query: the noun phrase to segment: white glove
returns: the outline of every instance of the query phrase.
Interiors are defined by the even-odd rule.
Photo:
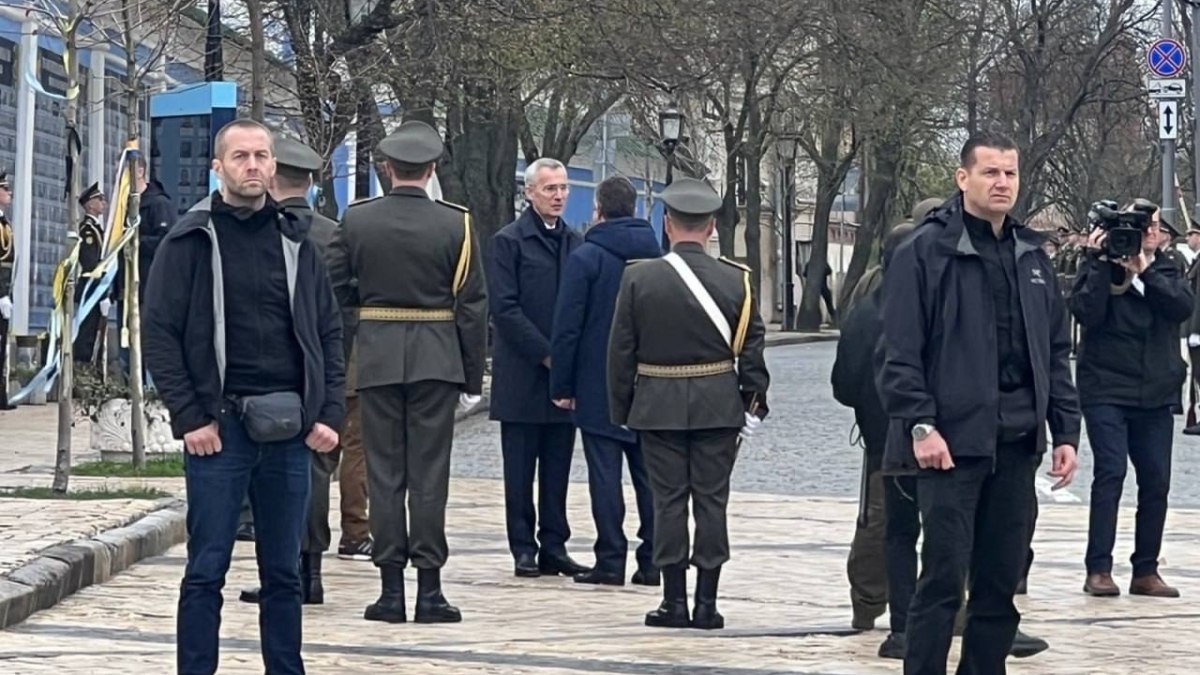
[[[1193,348],[1200,347],[1200,334],[1193,334],[1188,336],[1188,346]]]
[[[745,423],[739,434],[742,442],[747,442],[754,436],[758,429],[762,425],[762,421],[758,416],[748,413],[744,413]]]
[[[108,318],[111,307],[111,301],[107,299],[100,300],[99,307],[100,313],[103,318]]]
[[[458,408],[459,411],[464,412],[468,411],[475,407],[480,402],[482,398],[480,395],[472,395],[464,393],[460,393]]]
[[[11,318],[13,306],[10,296],[0,297],[0,317],[6,320],[12,319]]]

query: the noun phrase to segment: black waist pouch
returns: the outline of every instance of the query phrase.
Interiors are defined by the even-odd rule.
[[[303,404],[300,395],[294,392],[280,392],[263,395],[240,397],[235,401],[248,436],[254,441],[260,443],[270,443],[286,441],[296,438],[303,430]]]

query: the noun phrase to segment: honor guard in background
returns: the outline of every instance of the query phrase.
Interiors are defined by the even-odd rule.
[[[646,626],[715,629],[725,626],[715,604],[721,567],[730,557],[726,518],[731,473],[738,451],[739,437],[750,438],[767,413],[766,396],[769,378],[764,359],[765,329],[752,294],[749,269],[728,260],[711,258],[704,249],[715,227],[714,213],[722,206],[720,197],[703,181],[682,178],[663,191],[662,198],[668,208],[665,228],[674,250],[661,260],[633,262],[623,274],[609,346],[608,381],[613,422],[639,432],[654,498],[654,563],[662,570],[663,603],[645,617]],[[686,569],[689,563],[698,568],[694,613],[689,617],[686,588]],[[689,499],[697,523],[689,559]]]
[[[313,211],[306,197],[318,172],[324,167],[324,160],[317,152],[295,140],[275,133],[273,140],[276,158],[276,171],[269,192],[285,218],[302,223],[298,229],[306,232],[321,259],[326,258],[328,246],[337,228],[337,222]],[[311,452],[311,489],[307,519],[301,546],[300,563],[303,604],[323,604],[322,555],[329,547],[331,539],[329,524],[330,480],[337,468],[341,447],[329,453]],[[240,594],[240,601],[254,603],[260,600],[260,589],[247,589]],[[243,522],[253,522],[246,502],[243,506]]]
[[[14,408],[7,400],[7,359],[8,327],[12,317],[13,305],[11,298],[11,290],[15,252],[15,245],[12,228],[6,215],[11,206],[12,200],[10,177],[4,172],[0,172],[0,410],[10,410]]]
[[[425,188],[444,149],[436,130],[424,123],[409,121],[379,143],[390,193],[350,205],[330,248],[328,262],[335,292],[347,318],[347,344],[356,345],[358,365],[357,384],[361,407],[371,500],[370,527],[375,543],[372,557],[381,574],[382,594],[364,613],[368,621],[405,622],[404,567],[410,563],[419,570],[415,620],[420,623],[460,622],[460,611],[445,600],[439,577],[448,555],[445,520],[455,408],[475,406],[481,396],[486,350],[487,295],[474,232],[467,209],[430,199]]]
[[[76,311],[79,308],[90,281],[82,275],[92,272],[100,261],[103,253],[104,233],[103,217],[107,206],[106,197],[97,183],[92,183],[79,198],[85,216],[79,226],[80,246],[79,258],[80,278],[76,285],[75,295]],[[76,363],[92,363],[95,356],[97,341],[106,320],[111,301],[105,297],[81,323],[73,348],[74,359]],[[104,355],[100,354],[100,363],[103,368]]]

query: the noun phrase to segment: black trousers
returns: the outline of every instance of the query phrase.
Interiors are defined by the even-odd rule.
[[[586,433],[582,435],[588,470],[589,493],[597,534],[595,546],[596,569],[621,575],[625,573],[628,543],[623,527],[626,509],[622,479],[624,459],[628,461],[629,471],[634,489],[639,521],[638,538],[642,541],[635,552],[639,569],[652,566],[654,530],[653,500],[641,447],[638,441],[626,442],[602,435]]]
[[[331,480],[339,462],[341,449],[339,448],[330,453],[311,452],[311,488],[308,515],[301,549],[301,553],[323,553],[329,549],[331,542],[331,531],[329,523]]]
[[[81,323],[80,328],[73,345],[73,358],[76,363],[86,364],[92,362],[95,356],[97,344],[101,329],[104,324],[104,319],[97,306]],[[78,302],[82,298],[76,298]]]
[[[1038,459],[1032,439],[1013,444],[998,444],[994,466],[992,458],[958,458],[954,469],[947,471],[924,470],[917,476],[918,502],[924,529],[921,573],[908,615],[905,675],[944,675],[956,616],[969,579],[969,598],[959,675],[1005,674],[1005,662],[1021,618],[1012,599],[1025,568],[1029,547],[1028,529],[1032,526],[1031,504],[1035,493],[1034,468]]]
[[[501,431],[507,536],[510,550],[514,557],[523,554],[536,555],[540,552],[557,555],[565,553],[571,533],[567,518],[566,505],[571,463],[574,450],[575,428],[572,424],[530,424],[501,422]],[[534,480],[536,474],[538,489],[538,505],[534,507]]]
[[[660,568],[689,564],[689,500],[696,527],[690,563],[701,570],[720,568],[730,557],[726,515],[730,486],[730,477],[737,455],[738,428],[686,431],[645,431],[640,434],[654,502],[655,535],[654,540],[654,564]]]
[[[917,500],[917,479],[912,476],[886,476],[884,480],[884,491],[886,522],[885,543],[886,570],[888,586],[888,598],[891,633],[906,633],[909,609],[915,590],[918,570],[917,545],[921,530],[920,515]]]
[[[369,493],[372,501],[368,519],[374,542],[373,560],[376,566],[405,567],[410,560],[415,568],[440,570],[448,558],[445,524],[455,412],[460,385],[437,381],[436,380],[359,389],[367,464]]]

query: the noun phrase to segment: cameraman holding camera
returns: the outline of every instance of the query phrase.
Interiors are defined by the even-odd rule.
[[[1165,233],[1157,206],[1140,198],[1127,210],[1117,213],[1112,202],[1095,204],[1091,215],[1094,226],[1068,303],[1071,311],[1083,328],[1077,364],[1077,382],[1085,423],[1095,458],[1091,499],[1084,593],[1101,598],[1121,594],[1111,575],[1118,509],[1128,462],[1133,462],[1139,487],[1130,595],[1178,598],[1179,592],[1165,583],[1157,572],[1170,486],[1173,427],[1172,406],[1177,402],[1186,372],[1179,348],[1180,323],[1190,317],[1194,295],[1174,264],[1157,250]]]

